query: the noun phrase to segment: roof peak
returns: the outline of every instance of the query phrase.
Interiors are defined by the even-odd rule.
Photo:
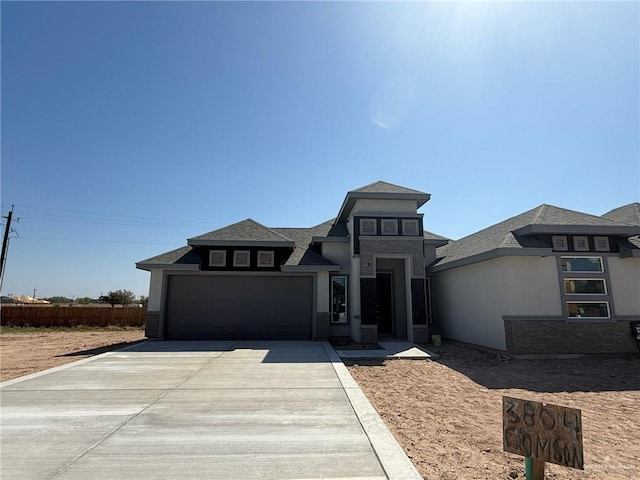
[[[380,180],[356,189],[347,193],[398,193],[417,194],[428,195],[427,193],[418,190],[412,189],[385,181]]]

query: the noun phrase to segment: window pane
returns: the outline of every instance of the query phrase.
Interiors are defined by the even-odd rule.
[[[609,306],[607,302],[567,302],[569,317],[578,318],[609,318]]]
[[[602,259],[599,257],[562,257],[561,261],[562,267],[562,271],[567,272],[603,272],[602,263]]]
[[[564,279],[565,291],[568,294],[606,294],[605,279]]]
[[[347,277],[343,276],[334,276],[332,279],[331,290],[332,300],[331,304],[332,306],[331,319],[332,323],[347,323]]]

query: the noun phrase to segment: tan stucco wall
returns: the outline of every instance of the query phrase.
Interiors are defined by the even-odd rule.
[[[630,258],[608,257],[607,262],[609,270],[610,283],[609,287],[613,298],[614,307],[616,315],[640,315],[640,258]]]

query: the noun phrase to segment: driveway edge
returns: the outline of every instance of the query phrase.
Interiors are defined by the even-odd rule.
[[[380,416],[355,381],[329,342],[323,341],[322,343],[327,355],[346,394],[388,478],[394,480],[424,480],[391,433]]]

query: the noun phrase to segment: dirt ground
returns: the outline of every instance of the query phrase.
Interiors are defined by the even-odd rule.
[[[502,420],[501,401],[503,395],[546,402],[581,409],[582,415],[585,471],[547,464],[546,478],[556,480],[626,480],[640,478],[640,357],[614,358],[588,357],[575,359],[513,360],[457,343],[445,343],[441,350],[442,358],[438,361],[413,360],[361,361],[347,367],[426,480],[524,479],[524,461],[522,457],[502,451]],[[91,356],[141,340],[145,333],[140,329],[88,330],[69,331],[41,330],[19,333],[11,329],[0,331],[0,379],[6,380]]]
[[[582,411],[584,458],[584,471],[546,463],[546,479],[599,480],[619,480],[640,479],[640,359],[638,355],[621,358],[588,357],[568,359],[513,360],[461,344],[449,343],[443,345],[441,361],[409,360],[391,360],[383,362],[362,361],[349,366],[349,370],[425,479],[430,480],[524,478],[524,457],[502,451],[502,395],[577,408]]]
[[[0,380],[4,381],[78,360],[117,348],[123,347],[144,338],[144,330],[139,328],[87,330],[77,330],[33,329],[20,332],[14,328],[0,330]]]

